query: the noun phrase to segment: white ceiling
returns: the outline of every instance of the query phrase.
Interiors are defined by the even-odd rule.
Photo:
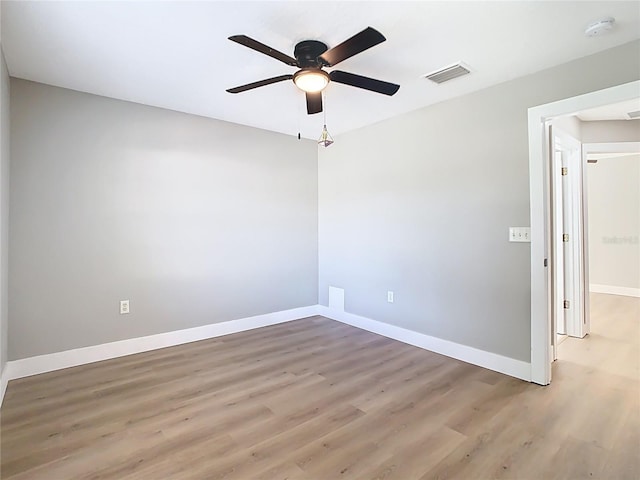
[[[91,93],[201,115],[293,135],[300,130],[305,138],[318,138],[323,122],[323,114],[307,116],[303,94],[289,81],[234,95],[224,92],[228,88],[295,71],[295,69],[226,39],[231,35],[244,34],[292,56],[294,44],[305,39],[318,39],[332,47],[370,25],[385,34],[387,41],[339,64],[339,69],[400,84],[400,90],[393,98],[338,84],[328,85],[325,107],[329,131],[333,136],[403,113],[619,45],[640,38],[640,10],[638,1],[550,2],[545,1],[473,2],[366,2],[240,2],[131,1],[121,2],[38,2],[6,0],[2,2],[2,44],[11,76]],[[461,60],[473,70],[471,74],[442,85],[433,84],[420,76]],[[588,38],[582,34],[587,24],[604,16],[616,17],[616,27],[610,35]]]

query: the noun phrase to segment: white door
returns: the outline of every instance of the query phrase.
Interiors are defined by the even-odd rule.
[[[564,310],[564,331],[567,335],[580,338],[584,336],[582,325],[584,316],[585,293],[582,288],[583,270],[583,236],[582,221],[583,217],[582,188],[583,165],[582,156],[582,147],[580,141],[560,130],[555,129],[555,138],[558,147],[562,153],[562,166],[560,167],[562,188],[562,235],[556,239],[561,240],[561,247],[563,260],[564,296],[561,303]]]
[[[581,142],[554,126],[550,132],[550,184],[551,250],[550,264],[551,268],[552,332],[552,360],[557,359],[558,335],[583,336],[581,326],[583,315],[584,292],[580,290],[581,284],[583,259],[581,223],[582,209],[582,154]]]
[[[564,166],[563,161],[564,154],[558,143],[554,142],[551,171],[552,183],[551,194],[553,207],[551,212],[552,220],[552,277],[553,287],[552,291],[554,308],[553,312],[555,323],[555,333],[561,335],[566,334],[566,319],[564,306],[565,294],[565,271],[566,267],[565,256],[565,246],[563,240],[563,235],[565,231],[565,221],[564,188],[565,179],[562,174]],[[554,353],[553,359],[557,359],[558,354]]]

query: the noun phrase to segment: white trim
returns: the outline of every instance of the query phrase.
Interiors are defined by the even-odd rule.
[[[6,365],[5,367],[0,374],[0,407],[1,407],[7,387],[9,379],[7,375],[6,376],[7,370]]]
[[[523,380],[530,381],[531,364],[525,362],[413,331],[321,305],[315,305],[288,310],[159,334],[113,342],[16,360],[7,362],[1,376],[0,406],[9,381],[15,379],[114,358],[207,339],[318,315],[424,349],[515,377]]]
[[[617,286],[606,285],[596,284],[590,284],[590,292],[597,293],[609,294],[626,296],[635,297],[640,297],[640,288],[625,287]]]
[[[8,361],[2,376],[3,386],[10,380],[85,364],[177,345],[216,337],[276,324],[313,316],[317,314],[317,306],[315,305],[239,319],[180,330],[108,343],[48,354],[16,360]]]
[[[544,385],[551,381],[550,354],[550,334],[551,330],[549,310],[548,273],[543,263],[548,257],[547,237],[549,230],[549,225],[546,182],[548,182],[546,164],[547,156],[545,152],[545,121],[558,116],[571,115],[583,110],[637,98],[640,90],[640,80],[531,108],[528,111],[529,135],[530,208],[531,244],[531,381]]]
[[[331,319],[427,350],[508,375],[530,382],[531,367],[529,363],[442,339],[346,312],[337,310],[324,306],[318,306],[318,314]]]

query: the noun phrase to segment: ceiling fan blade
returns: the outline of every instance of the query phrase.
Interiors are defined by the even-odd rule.
[[[331,81],[348,85],[387,95],[391,96],[395,94],[401,86],[399,85],[375,79],[341,71],[335,70],[329,73]]]
[[[291,66],[297,66],[297,60],[287,55],[249,37],[245,35],[235,35],[228,38],[230,40],[269,56]]]
[[[232,88],[226,90],[227,92],[232,93],[239,93],[256,88],[287,80],[293,79],[293,75],[282,75],[280,76],[271,78]]]
[[[376,45],[385,41],[386,39],[381,33],[371,27],[369,27],[338,45],[328,50],[319,57],[327,66],[333,66],[344,60],[364,51]]]
[[[322,112],[323,108],[322,96],[322,92],[317,92],[315,93],[306,93],[307,110],[308,114],[314,114]]]

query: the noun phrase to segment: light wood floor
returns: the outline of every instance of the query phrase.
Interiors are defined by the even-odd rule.
[[[563,342],[551,387],[540,387],[318,317],[13,381],[9,385],[1,412],[2,479],[341,479],[473,479],[506,478],[535,479],[640,479],[640,394],[638,374],[640,299],[601,295],[593,298],[594,335],[584,340],[568,339]]]

